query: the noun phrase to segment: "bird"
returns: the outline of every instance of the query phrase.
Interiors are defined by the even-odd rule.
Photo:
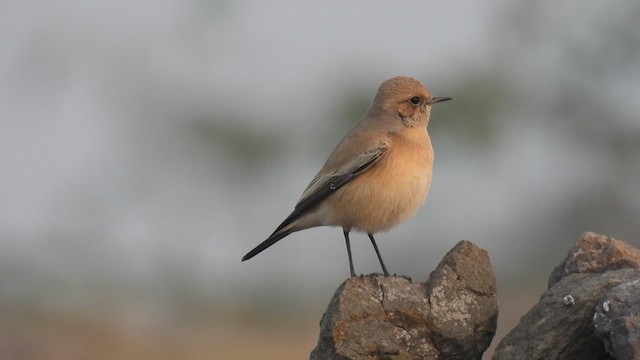
[[[389,276],[373,234],[389,230],[413,216],[426,199],[431,185],[434,152],[428,132],[428,128],[432,105],[453,99],[449,97],[434,97],[425,85],[412,77],[398,76],[386,80],[381,83],[371,104],[364,115],[336,146],[320,170],[303,192],[293,211],[275,230],[269,237],[242,257],[242,261],[248,260],[290,234],[302,230],[320,226],[342,227],[349,261],[350,276],[355,277],[349,233],[353,231],[366,233],[372,244],[385,276]]]

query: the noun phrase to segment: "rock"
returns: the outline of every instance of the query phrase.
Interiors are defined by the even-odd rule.
[[[640,274],[637,275],[635,281],[625,283],[617,286],[607,292],[598,303],[593,320],[596,333],[602,340],[608,353],[618,360],[627,360],[640,359]]]
[[[604,304],[613,288],[619,285],[631,283],[640,279],[640,251],[619,240],[592,233],[585,233],[570,251],[565,259],[552,273],[549,279],[549,289],[543,293],[538,303],[526,314],[512,331],[500,341],[493,356],[492,360],[521,359],[572,359],[599,360],[612,359],[613,343],[611,330],[615,322],[616,329],[624,329],[628,325],[624,321],[638,321],[627,317],[620,321],[618,313],[607,314],[607,318],[600,319],[599,334],[595,332],[594,317],[598,303],[604,312]],[[623,352],[636,345],[621,341],[616,344]],[[609,354],[601,338],[611,338],[611,350]],[[623,302],[637,302],[637,297],[624,297]]]
[[[336,291],[320,323],[321,331],[318,344],[311,354],[312,359],[480,359],[495,333],[497,314],[495,275],[486,251],[467,241],[463,241],[456,245],[443,259],[438,267],[423,284],[404,277],[385,277],[378,275],[369,275],[347,279]]]
[[[454,247],[443,259],[435,271],[431,273],[427,285],[431,307],[428,319],[429,326],[435,332],[441,359],[473,359],[475,355],[479,359],[490,343],[495,334],[498,311],[496,293],[495,273],[486,251],[469,242],[463,241]]]
[[[590,232],[585,232],[582,237],[570,250],[564,261],[557,267],[553,271],[549,279],[548,287],[551,287],[563,277],[573,273],[601,273],[609,270],[613,270],[623,268],[633,268],[640,269],[640,251],[624,242],[610,237]]]
[[[603,344],[596,335],[593,328],[592,321],[595,307],[598,301],[608,290],[637,276],[637,270],[631,269],[620,269],[601,274],[571,274],[563,278],[550,289],[543,293],[538,303],[526,314],[522,318],[519,324],[506,336],[501,340],[494,353],[493,360],[522,359],[560,359],[573,360],[577,359],[592,360],[599,360],[610,359],[606,352]]]

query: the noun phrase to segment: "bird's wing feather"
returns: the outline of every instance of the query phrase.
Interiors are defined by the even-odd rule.
[[[388,141],[384,140],[379,140],[360,154],[349,159],[339,159],[334,162],[331,156],[323,168],[310,183],[302,195],[294,210],[273,233],[275,234],[297,219],[324,199],[339,189],[350,181],[370,168],[383,157],[389,147]],[[331,171],[326,171],[327,166],[334,169]]]

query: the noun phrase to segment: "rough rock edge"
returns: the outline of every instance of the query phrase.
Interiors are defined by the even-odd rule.
[[[429,279],[423,283],[413,283],[410,278],[391,277],[387,279],[376,274],[348,279],[338,288],[321,320],[321,332],[317,346],[311,354],[311,359],[333,359],[366,358],[395,359],[416,358],[417,354],[410,351],[421,351],[419,358],[437,356],[443,359],[480,359],[493,337],[497,320],[497,308],[495,275],[487,252],[468,241],[462,241],[447,253],[436,270],[430,274]],[[396,329],[413,345],[407,344],[396,353],[363,353],[350,346],[353,357],[346,357],[340,353],[347,331],[343,321],[350,322],[355,315],[348,310],[364,310],[363,319],[370,319],[373,314],[367,312],[367,304],[348,303],[351,301],[359,301],[358,294],[353,294],[351,298],[346,298],[354,285],[365,292],[380,305],[385,321]],[[444,285],[445,290],[440,294],[445,296],[446,305],[468,310],[469,319],[463,324],[453,322],[453,326],[464,328],[465,324],[472,327],[468,337],[455,339],[461,334],[454,333],[453,337],[442,334],[438,328],[450,320],[434,317],[432,305],[435,295],[433,290]],[[393,288],[405,290],[404,285],[412,285],[416,287],[407,294],[406,303],[402,302],[395,304],[388,296],[393,294]],[[420,298],[424,305],[416,314],[424,314],[424,318],[415,322],[415,313],[402,313],[407,309],[403,305],[413,306],[412,301]],[[456,296],[462,292],[470,294],[471,302],[456,302]],[[346,311],[350,319],[339,321]],[[418,296],[412,292],[419,288]],[[366,338],[357,344],[366,343]],[[475,344],[468,344],[471,339]],[[402,345],[402,340],[395,343]],[[396,286],[395,282],[402,279]],[[483,321],[478,320],[484,315]]]
[[[635,283],[640,279],[640,250],[636,249],[624,242],[607,236],[586,232],[570,250],[564,261],[554,269],[549,279],[549,289],[541,296],[540,301],[521,319],[520,324],[501,340],[492,360],[545,358],[552,359],[611,359],[611,354],[617,359],[637,359],[640,352],[639,336],[635,333],[628,336],[618,348],[623,348],[627,351],[615,352],[613,345],[605,351],[605,345],[597,340],[596,334],[601,338],[613,340],[605,321],[599,324],[600,334],[595,329],[599,322],[598,310],[603,311],[607,300],[616,289]],[[589,351],[571,346],[584,341]],[[544,325],[557,320],[559,325],[545,329]],[[637,297],[630,303],[637,309],[640,301]],[[639,350],[630,356],[629,347]],[[543,355],[535,352],[542,348],[547,349]],[[640,326],[633,325],[631,328],[639,331]],[[622,340],[617,332],[615,340]],[[626,304],[627,313],[633,313]],[[567,315],[573,311],[573,316]],[[581,298],[575,297],[579,293]]]
[[[573,273],[602,273],[607,271],[625,268],[640,268],[640,250],[636,249],[625,242],[608,236],[586,231],[569,251],[564,261],[553,270],[548,281],[548,288],[550,288],[561,279],[566,276]]]

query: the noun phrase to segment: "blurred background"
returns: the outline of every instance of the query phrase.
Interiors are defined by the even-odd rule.
[[[424,281],[445,253],[463,238],[488,249],[498,277],[500,316],[496,342],[511,329],[545,289],[547,277],[584,230],[602,233],[640,245],[640,2],[567,1],[559,3],[548,0],[523,3],[503,1],[351,1],[347,2],[245,1],[4,1],[0,6],[0,359],[304,359],[316,345],[321,315],[338,285],[348,277],[348,262],[340,229],[318,228],[291,235],[249,262],[240,263],[241,256],[267,237],[286,216],[340,138],[366,110],[380,82],[392,76],[408,74],[426,83],[435,95],[455,98],[434,109],[430,130],[436,154],[433,184],[427,203],[412,220],[376,238],[390,271]],[[381,271],[365,235],[352,236],[357,273]]]

